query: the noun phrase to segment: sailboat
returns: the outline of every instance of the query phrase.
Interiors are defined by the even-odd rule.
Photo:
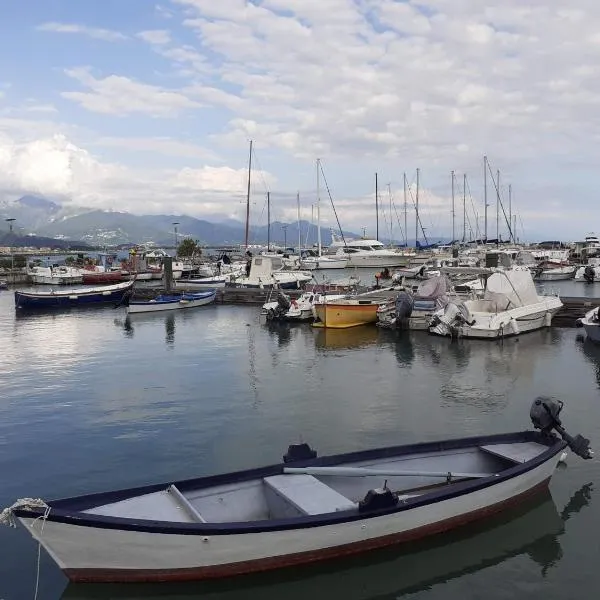
[[[310,270],[327,269],[344,269],[348,264],[348,258],[344,256],[323,256],[322,251],[320,214],[320,159],[317,159],[316,167],[317,173],[317,240],[317,254],[313,251],[306,251],[301,261],[302,268]]]

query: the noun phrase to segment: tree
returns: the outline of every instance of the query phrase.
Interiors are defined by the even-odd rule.
[[[196,241],[190,238],[185,238],[179,245],[177,249],[177,256],[182,257],[187,257],[202,256],[202,251],[196,239]]]

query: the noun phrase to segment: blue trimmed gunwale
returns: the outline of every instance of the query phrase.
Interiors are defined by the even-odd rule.
[[[145,305],[168,304],[178,303],[182,300],[188,300],[190,301],[206,299],[216,295],[216,289],[200,292],[184,293],[177,295],[160,295],[151,301],[130,301],[128,305]]]
[[[255,533],[300,529],[339,524],[388,515],[443,501],[478,491],[526,473],[551,459],[568,445],[556,436],[545,436],[535,431],[519,432],[406,445],[359,451],[284,464],[279,464],[241,471],[179,481],[173,481],[127,489],[91,494],[47,502],[51,509],[47,521],[97,528],[165,534],[190,535],[221,535]],[[174,483],[182,493],[218,485],[241,482],[281,474],[284,467],[332,466],[354,461],[368,460],[424,452],[446,451],[490,444],[528,442],[530,441],[545,445],[548,449],[532,460],[508,468],[498,474],[486,478],[455,483],[448,488],[443,488],[407,500],[394,507],[367,513],[360,513],[355,509],[320,515],[281,519],[242,522],[202,523],[179,523],[97,515],[80,512],[94,507],[116,502],[140,495],[161,491]],[[15,515],[19,517],[32,518],[43,516],[44,509],[15,509]]]

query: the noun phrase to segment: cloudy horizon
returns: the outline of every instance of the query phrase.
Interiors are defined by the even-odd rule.
[[[600,228],[593,153],[598,133],[600,94],[600,7],[588,0],[574,0],[567,8],[553,0],[542,6],[532,0],[492,0],[484,5],[466,0],[223,0],[106,1],[101,12],[91,4],[65,0],[53,3],[31,0],[4,11],[0,48],[0,201],[32,193],[65,203],[142,214],[185,214],[209,220],[245,218],[249,139],[253,139],[252,221],[266,223],[265,194],[271,192],[273,220],[296,220],[296,194],[300,193],[303,219],[309,220],[316,197],[316,158],[320,159],[343,229],[375,235],[375,176],[378,172],[381,237],[389,230],[391,213],[395,238],[404,226],[403,172],[413,192],[409,198],[408,238],[414,238],[415,218],[413,206],[416,169],[420,168],[420,212],[423,226],[430,239],[452,236],[451,171],[456,171],[456,232],[461,238],[463,223],[463,176],[466,172],[467,237],[483,233],[483,156],[490,158],[488,237],[496,237],[496,192],[492,178],[500,170],[500,195],[508,213],[509,184],[519,239],[579,239]],[[325,183],[321,178],[322,225],[335,225]],[[506,218],[501,214],[500,234],[507,238]]]

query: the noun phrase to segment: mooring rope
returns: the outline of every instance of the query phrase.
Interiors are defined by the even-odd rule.
[[[36,508],[43,508],[49,510],[48,505],[42,500],[38,498],[22,498],[24,499],[19,499],[10,506],[4,509],[0,513],[0,524],[15,528],[17,525],[14,513],[15,510],[23,508],[27,509]]]

